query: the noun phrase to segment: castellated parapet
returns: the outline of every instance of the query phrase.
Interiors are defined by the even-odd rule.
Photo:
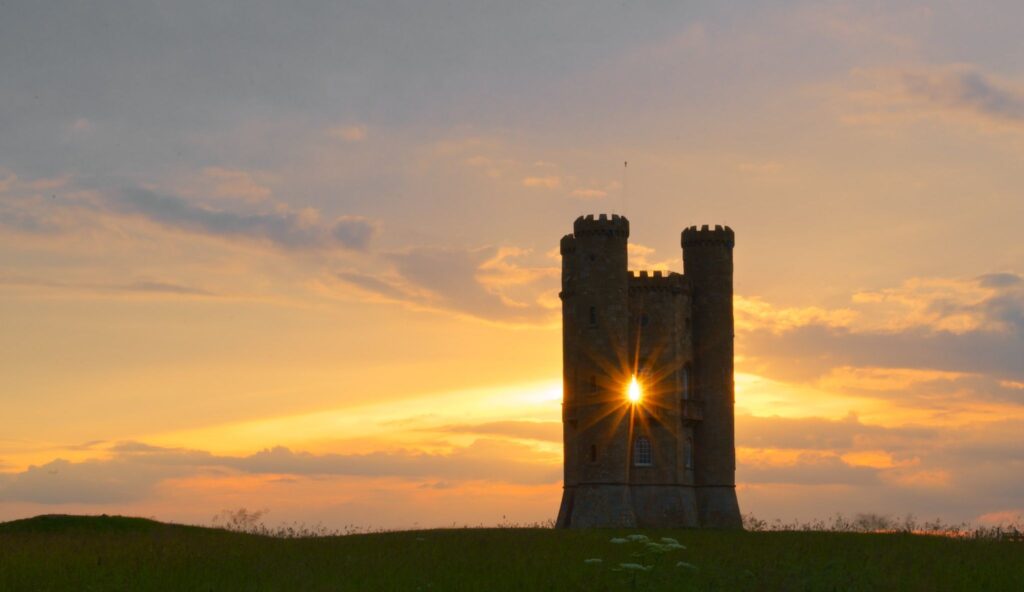
[[[572,234],[562,237],[563,385],[564,492],[557,527],[742,527],[735,491],[732,277],[733,231],[727,227],[689,227],[681,233],[685,275],[673,272],[627,271],[628,220],[624,217],[603,215],[576,218]],[[627,388],[634,375],[642,388],[640,402],[627,400]]]

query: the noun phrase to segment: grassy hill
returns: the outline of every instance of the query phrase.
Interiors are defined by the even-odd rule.
[[[685,549],[668,542],[657,548],[640,541],[612,542],[631,533],[614,531],[559,531],[544,529],[457,529],[382,533],[316,538],[274,538],[207,528],[165,524],[140,518],[81,516],[44,516],[0,524],[0,590],[485,590],[991,590],[1024,590],[1024,543],[989,540],[962,540],[905,534],[870,534],[819,532],[644,531],[653,543],[666,536],[677,540]]]

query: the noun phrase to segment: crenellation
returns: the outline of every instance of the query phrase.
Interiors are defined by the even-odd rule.
[[[591,214],[586,216],[581,216],[576,219],[574,223],[574,235],[577,237],[599,235],[615,237],[628,237],[629,231],[629,221],[624,217],[614,214],[609,217],[607,214],[602,214],[595,219],[595,215]]]
[[[561,239],[560,244],[560,254],[564,256],[575,252],[576,245],[575,242],[575,237],[571,234],[567,234]]]
[[[681,237],[681,247],[708,245],[723,245],[731,247],[735,246],[735,238],[733,230],[728,226],[717,225],[712,229],[709,225],[705,224],[699,228],[696,226],[691,226],[683,230]]]

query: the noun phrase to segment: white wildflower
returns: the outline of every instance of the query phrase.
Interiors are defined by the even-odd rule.
[[[616,544],[620,544],[627,543],[627,539],[618,537],[610,539],[610,543]]]
[[[674,544],[679,545],[679,541],[677,539],[669,537],[663,537],[659,540],[663,543],[672,544]]]
[[[676,567],[683,568],[695,571],[698,570],[696,566],[690,563],[682,561],[680,561],[676,563]]]
[[[637,563],[620,563],[619,566],[621,569],[631,571],[648,571],[654,568],[651,566],[647,566]]]
[[[649,537],[645,535],[641,534],[632,534],[625,537],[629,540],[633,542],[645,542],[649,541]]]
[[[602,563],[602,559],[600,558],[589,558],[582,561],[586,564],[597,564]]]

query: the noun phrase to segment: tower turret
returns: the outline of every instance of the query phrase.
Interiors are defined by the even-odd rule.
[[[635,524],[628,490],[628,421],[622,421],[629,411],[624,392],[630,379],[627,348],[629,311],[628,298],[627,245],[630,223],[623,216],[602,214],[576,218],[573,235],[562,238],[563,276],[562,300],[563,304],[564,391],[563,410],[565,456],[565,492],[558,520],[558,526],[631,526]]]
[[[694,384],[696,397],[702,400],[704,419],[695,426],[695,481],[701,525],[722,528],[740,528],[741,520],[735,491],[734,384],[733,251],[735,243],[734,232],[728,227],[705,225],[699,229],[695,226],[683,230],[681,238],[685,274],[692,286],[692,331],[694,366]]]

